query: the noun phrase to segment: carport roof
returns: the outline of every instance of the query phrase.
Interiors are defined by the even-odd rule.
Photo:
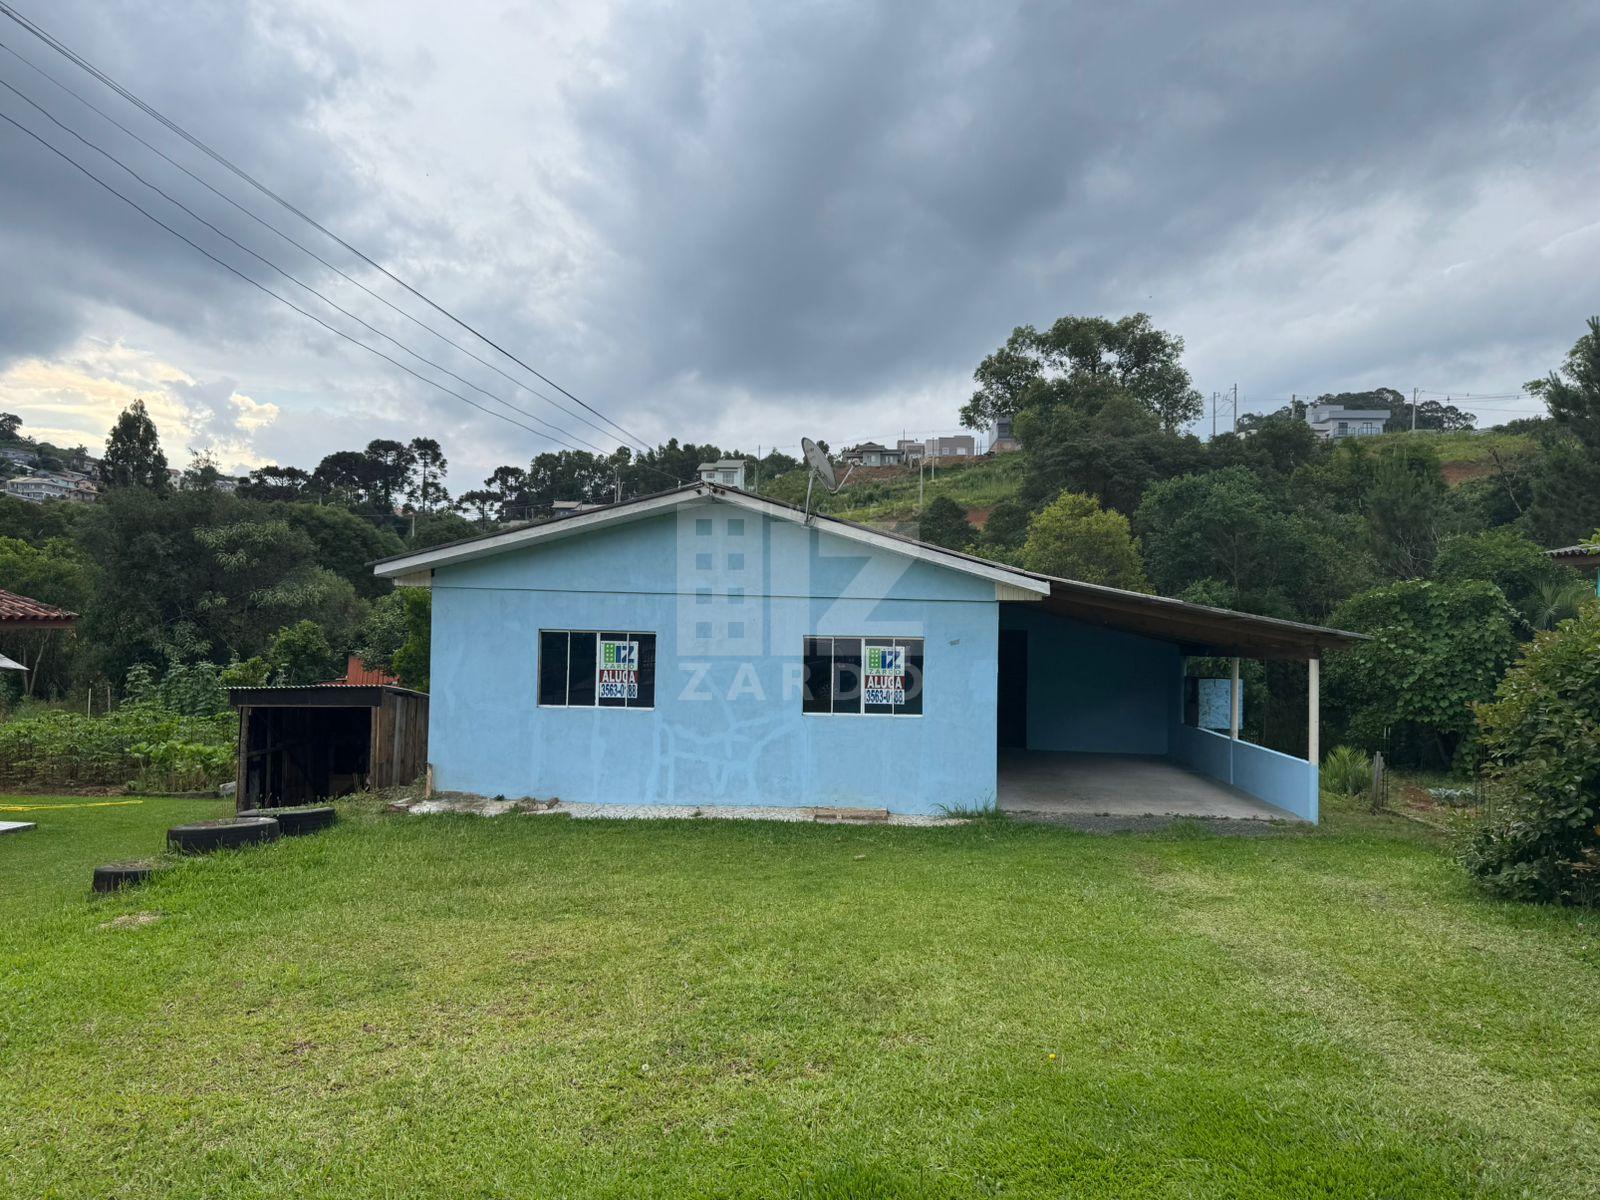
[[[1039,603],[1046,611],[1104,627],[1178,644],[1186,654],[1293,660],[1317,658],[1329,651],[1345,649],[1368,639],[1367,635],[1283,619],[1257,615],[1077,581],[1038,576],[1050,584],[1050,594]]]

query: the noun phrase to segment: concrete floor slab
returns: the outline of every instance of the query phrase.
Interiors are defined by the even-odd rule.
[[[1010,750],[1000,752],[998,768],[998,807],[1005,812],[1059,815],[1165,816],[1294,821],[1299,818],[1232,787],[1192,772],[1164,758],[1151,757]]]

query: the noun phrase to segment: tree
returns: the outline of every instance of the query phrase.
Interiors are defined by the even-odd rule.
[[[409,549],[419,550],[476,536],[480,531],[472,522],[451,511],[442,510],[416,517],[414,532],[405,540]]]
[[[368,502],[375,485],[375,466],[373,460],[362,452],[345,450],[331,453],[321,460],[311,476],[312,486],[320,495],[351,506],[357,506]]]
[[[1371,579],[1371,567],[1359,548],[1337,539],[1309,519],[1291,511],[1263,488],[1260,478],[1244,467],[1187,475],[1151,486],[1135,515],[1133,526],[1140,537],[1145,565],[1159,593],[1173,596],[1201,580],[1212,579],[1224,586],[1236,607],[1269,614],[1293,617],[1317,616]]]
[[[161,450],[157,430],[149,417],[143,399],[136,399],[120,414],[109,435],[101,465],[102,480],[108,487],[121,488],[136,486],[163,492],[168,488],[167,460]]]
[[[1384,432],[1408,431],[1413,429],[1446,432],[1466,431],[1475,428],[1476,415],[1464,411],[1452,405],[1435,400],[1420,401],[1413,416],[1413,404],[1402,399],[1392,407],[1391,414],[1384,426]]]
[[[500,502],[498,495],[493,491],[485,488],[470,490],[461,494],[454,504],[458,510],[474,513],[481,529],[487,529],[490,522],[490,512],[495,509]]]
[[[412,447],[391,439],[373,439],[362,453],[368,463],[367,499],[384,513],[393,512],[398,498],[412,491],[412,474],[416,466],[416,457]]]
[[[1376,588],[1353,597],[1334,611],[1332,625],[1369,634],[1372,639],[1329,659],[1328,694],[1335,725],[1346,725],[1350,739],[1370,750],[1384,749],[1394,760],[1441,768],[1455,762],[1475,727],[1472,705],[1489,699],[1519,645],[1516,614],[1496,585],[1480,581],[1446,584],[1415,580]]]
[[[925,542],[952,549],[965,549],[976,538],[976,531],[968,520],[964,508],[946,496],[936,496],[924,507],[919,524],[919,538]]]
[[[503,523],[517,518],[519,512],[523,520],[529,516],[526,494],[527,479],[526,472],[513,466],[503,465],[496,468],[485,481],[485,489],[491,493],[498,508],[498,519]]]
[[[1571,432],[1591,456],[1600,456],[1600,317],[1589,317],[1587,331],[1573,346],[1559,370],[1550,372],[1546,378],[1527,383],[1527,390],[1543,398],[1554,422]]]
[[[313,620],[302,620],[280,630],[271,640],[264,655],[274,682],[279,685],[302,686],[328,681],[338,673],[340,661],[320,626]]]
[[[238,494],[245,497],[267,501],[290,501],[300,499],[309,489],[311,475],[299,468],[270,465],[251,470],[246,481],[239,486]]]
[[[1149,590],[1137,540],[1131,535],[1128,519],[1120,513],[1103,510],[1093,497],[1077,493],[1065,493],[1032,519],[1021,555],[1022,565],[1031,570],[1056,577],[1139,591]]]
[[[1106,506],[1131,515],[1152,483],[1201,468],[1206,451],[1197,438],[1163,431],[1158,419],[1131,397],[1113,388],[1099,396],[1081,388],[1072,403],[1029,407],[1016,419],[1016,432],[1023,443],[1024,476],[1021,499],[1030,506],[1041,506],[1065,489],[1095,496]]]
[[[15,414],[0,412],[0,441],[16,441],[21,440],[20,430],[23,423],[21,418]]]
[[[1462,856],[1467,869],[1489,890],[1516,899],[1594,904],[1600,901],[1600,675],[1600,605],[1591,600],[1575,618],[1538,636],[1498,686],[1493,702],[1479,706],[1477,716],[1490,782],[1506,796],[1478,825]]]
[[[1495,584],[1518,613],[1531,626],[1539,629],[1551,614],[1546,587],[1568,581],[1582,582],[1571,570],[1553,561],[1534,543],[1514,530],[1502,528],[1448,538],[1440,547],[1432,577],[1443,584],[1479,580]]]
[[[1426,575],[1431,568],[1444,514],[1443,505],[1447,490],[1437,454],[1430,446],[1407,441],[1384,450],[1377,458],[1366,500],[1366,512],[1373,551],[1382,569],[1393,578],[1416,578]]]
[[[405,640],[395,652],[391,666],[403,685],[421,691],[428,691],[430,682],[431,638],[431,589],[407,587],[399,589],[405,614],[406,628]]]
[[[449,501],[442,482],[448,463],[437,440],[424,437],[415,437],[409,444],[409,449],[416,466],[417,475],[409,497],[425,512],[430,512],[435,508]]]
[[[1016,498],[1008,498],[997,503],[991,510],[981,536],[981,547],[986,554],[1003,556],[1008,559],[1019,551],[1027,536],[1031,515],[1026,505]]]
[[[987,429],[999,418],[1012,417],[1054,393],[1057,401],[1083,384],[1124,392],[1156,417],[1169,434],[1202,414],[1203,403],[1180,359],[1184,346],[1183,339],[1154,328],[1147,314],[1138,313],[1113,321],[1103,317],[1062,317],[1043,333],[1030,326],[1017,327],[1001,348],[983,360],[973,374],[978,388],[961,412],[962,423],[970,428]]]

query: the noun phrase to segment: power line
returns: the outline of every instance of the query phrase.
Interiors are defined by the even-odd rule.
[[[622,433],[627,438],[643,448],[646,443],[619,423],[572,393],[436,302],[284,198],[205,143],[155,109],[56,38],[0,0],[0,12],[51,48],[243,181],[307,223],[461,328]]]
[[[511,417],[482,405],[411,368],[330,324],[250,277],[167,224],[63,151],[7,114],[0,111],[0,118],[37,142],[152,222],[253,287],[311,320],[325,329],[395,366],[416,378],[458,399],[476,409],[541,437],[549,436]]]
[[[0,48],[34,72],[247,217],[404,318],[524,391],[549,404],[565,415],[586,425],[609,438],[616,434],[563,405],[538,389],[523,382],[396,304],[240,203],[58,79],[0,40]]]
[[[33,107],[56,126],[121,169],[134,179],[231,244],[250,255],[275,272],[325,303],[373,334],[386,340],[408,355],[437,369],[458,382],[551,430],[574,449],[573,440],[604,456],[606,450],[548,422],[490,392],[435,361],[427,358],[338,304],[320,291],[233,237],[145,178],[122,161],[59,120],[52,114],[4,79],[0,79],[0,85]]]

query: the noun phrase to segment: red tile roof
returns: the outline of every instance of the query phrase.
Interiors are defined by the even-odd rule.
[[[0,624],[19,624],[41,627],[64,626],[69,625],[76,620],[78,614],[0,589]]]

